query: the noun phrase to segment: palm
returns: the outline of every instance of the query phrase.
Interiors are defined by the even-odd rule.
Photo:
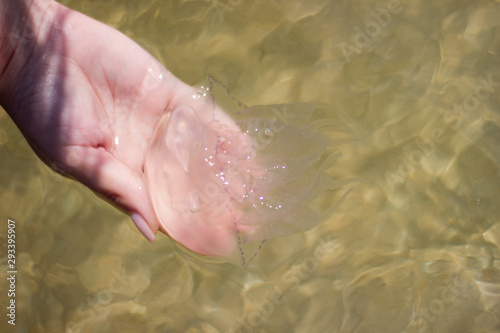
[[[173,76],[151,56],[137,45],[117,31],[78,13],[62,8],[58,23],[61,29],[53,33],[40,52],[45,56],[41,66],[39,59],[28,64],[26,71],[43,73],[40,84],[28,84],[21,95],[28,95],[22,106],[23,110],[15,121],[39,153],[65,172],[96,191],[109,197],[118,205],[128,211],[137,213],[146,219],[153,232],[158,231],[158,224],[142,177],[144,156],[158,119],[170,108],[182,102],[189,88]]]

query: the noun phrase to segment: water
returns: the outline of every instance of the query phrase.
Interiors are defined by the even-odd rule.
[[[370,182],[357,184],[328,221],[308,231],[268,241],[248,268],[192,254],[166,237],[158,237],[153,245],[145,241],[127,217],[111,208],[82,186],[58,176],[38,161],[5,113],[0,113],[0,208],[3,233],[9,218],[16,220],[18,257],[17,332],[198,332],[500,332],[500,280],[499,171],[500,41],[498,1],[442,1],[434,4],[421,1],[309,1],[126,1],[70,1],[66,4],[120,29],[161,60],[177,77],[194,86],[210,74],[225,83],[233,96],[247,105],[313,102],[326,103],[346,114],[360,140],[338,146],[342,155],[327,172],[335,179],[363,178]],[[333,119],[335,114],[325,110],[320,118]],[[2,291],[7,286],[2,265]],[[0,301],[6,307],[6,295]]]

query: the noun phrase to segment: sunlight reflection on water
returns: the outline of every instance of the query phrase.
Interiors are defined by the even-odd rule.
[[[156,52],[168,69],[184,81],[194,85],[210,74],[226,83],[232,94],[249,105],[321,101],[347,113],[363,141],[341,148],[342,156],[329,172],[334,179],[361,177],[371,182],[356,187],[330,220],[307,232],[269,241],[248,269],[190,253],[164,236],[152,244],[147,243],[124,215],[120,214],[81,186],[56,175],[38,161],[5,113],[0,114],[0,210],[2,219],[11,218],[18,222],[19,270],[19,330],[35,327],[38,332],[195,332],[500,332],[500,210],[499,153],[500,59],[500,3],[493,1],[472,2],[452,0],[430,3],[422,1],[214,1],[115,1],[66,1],[68,5],[117,28]],[[334,117],[326,111],[321,115],[325,120]]]

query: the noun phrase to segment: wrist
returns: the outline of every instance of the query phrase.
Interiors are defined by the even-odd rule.
[[[51,32],[53,23],[57,13],[58,4],[52,0],[0,0],[0,104],[8,111],[7,107],[14,87],[18,80],[22,80],[23,72],[31,58],[40,57],[40,51]]]

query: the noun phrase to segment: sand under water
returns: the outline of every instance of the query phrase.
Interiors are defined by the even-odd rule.
[[[17,271],[17,332],[479,332],[500,332],[500,116],[500,3],[496,1],[333,1],[329,0],[215,1],[71,1],[64,3],[124,32],[158,58],[176,76],[193,86],[211,75],[227,86],[231,97],[268,116],[272,105],[322,105],[303,126],[313,122],[316,132],[331,139],[334,149],[325,148],[316,166],[320,168],[329,156],[340,156],[326,166],[323,174],[333,181],[361,179],[321,196],[311,205],[320,211],[333,206],[351,186],[350,192],[327,220],[308,230],[268,239],[248,267],[195,254],[164,235],[150,245],[137,231],[128,217],[110,207],[82,186],[56,175],[38,160],[5,113],[0,113],[0,206],[1,232],[6,233],[8,217],[16,221]],[[339,119],[339,112],[346,115],[348,126],[359,140],[346,142],[328,127]],[[231,115],[236,123],[251,128],[242,107]],[[289,199],[307,195],[296,188],[311,189],[298,178]],[[6,261],[1,261],[1,291],[7,290]],[[13,331],[4,318],[0,322],[1,331]],[[5,309],[9,298],[3,293],[0,304]],[[215,98],[224,107],[232,102]],[[282,140],[292,139],[285,131]]]

